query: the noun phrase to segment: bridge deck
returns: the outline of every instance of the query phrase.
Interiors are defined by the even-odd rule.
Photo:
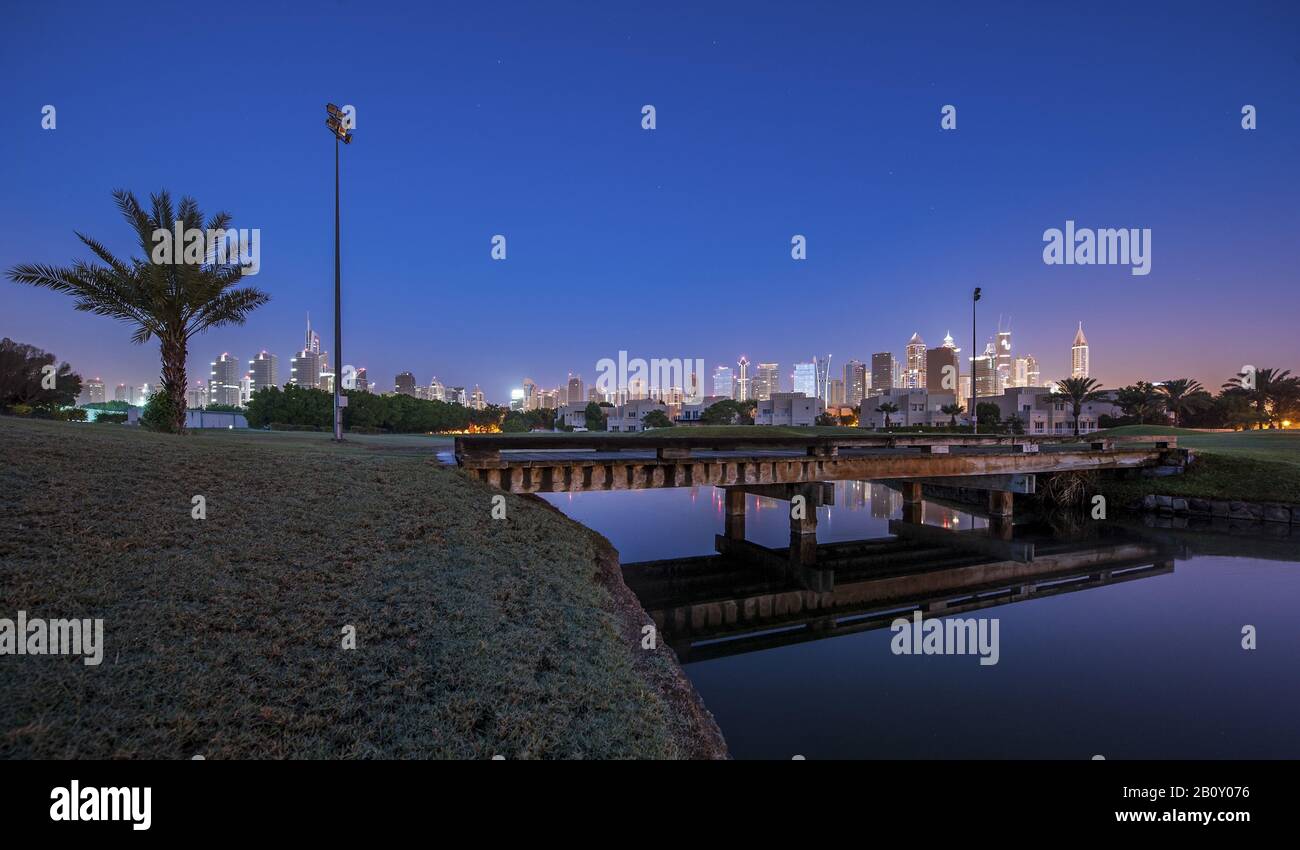
[[[1091,443],[1072,439],[993,435],[884,435],[847,438],[759,436],[747,438],[613,436],[579,437],[558,434],[515,438],[457,437],[455,451],[457,463],[489,484],[517,493],[532,493],[651,489],[668,487],[792,484],[840,480],[869,480],[1042,473],[1155,466],[1174,445],[1173,440],[1146,445],[1104,440]]]

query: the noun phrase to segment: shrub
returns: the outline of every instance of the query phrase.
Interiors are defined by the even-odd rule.
[[[175,433],[175,427],[176,415],[170,395],[159,389],[150,395],[139,419],[141,425],[149,430],[165,433]]]

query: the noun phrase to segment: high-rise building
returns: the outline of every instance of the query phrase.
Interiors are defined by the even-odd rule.
[[[1032,355],[1027,355],[1024,359],[1026,362],[1026,382],[1023,386],[1032,387],[1036,387],[1040,386],[1040,370],[1036,358]]]
[[[310,315],[308,312],[307,317],[307,326],[304,341],[303,350],[318,354],[320,353],[320,342],[319,335],[312,330],[310,322]]]
[[[877,393],[886,392],[896,386],[897,362],[891,352],[881,352],[872,354],[871,385],[872,392]]]
[[[922,388],[927,385],[926,368],[926,357],[927,345],[918,333],[914,333],[905,347],[905,367],[903,377],[903,387],[910,389]]]
[[[469,406],[476,410],[481,410],[485,409],[487,405],[484,393],[478,385],[475,385],[474,389],[470,395]]]
[[[733,370],[729,367],[720,365],[714,369],[712,378],[713,386],[713,395],[719,397],[732,398],[734,391],[734,383]]]
[[[581,377],[570,374],[568,379],[566,395],[566,403],[571,404],[579,404],[583,403],[584,395],[584,383]]]
[[[816,357],[814,358],[816,381],[816,396],[822,400],[824,406],[829,404],[829,380],[831,361],[831,355],[828,354],[824,360]]]
[[[239,360],[224,352],[216,361],[212,362],[208,388],[209,404],[239,406],[241,402],[240,396],[242,372]]]
[[[246,407],[251,400],[251,396],[254,391],[253,377],[248,371],[240,378],[239,389],[239,406]]]
[[[846,388],[844,380],[838,378],[830,380],[828,389],[829,403],[830,406],[844,406],[846,403]]]
[[[145,405],[154,391],[150,384],[145,383],[134,389],[131,404],[141,405]]]
[[[843,381],[845,385],[845,404],[854,407],[860,405],[868,390],[868,378],[866,366],[862,362],[855,360],[849,360],[845,365],[843,371]]]
[[[1003,331],[1000,326],[995,339],[995,369],[998,375],[999,395],[1004,389],[1013,386],[1014,376],[1014,362],[1012,354],[1011,333],[1009,329]]]
[[[105,385],[101,378],[96,377],[87,380],[83,386],[82,396],[86,399],[86,403],[105,403]]]
[[[975,359],[974,367],[975,385],[977,395],[982,398],[1000,395],[1001,391],[998,384],[998,373],[996,369],[996,354],[994,341],[990,341],[986,346],[983,355]]]
[[[366,392],[370,391],[370,385],[368,379],[367,368],[358,368],[355,377],[355,390]]]
[[[187,407],[191,409],[201,409],[207,406],[208,402],[208,393],[206,385],[202,381],[196,380],[188,390],[186,398]]]
[[[444,391],[444,400],[448,403],[458,404],[462,406],[468,406],[468,397],[464,387],[456,386],[446,387]]]
[[[405,371],[396,375],[395,380],[395,393],[415,397],[417,384],[413,372]]]
[[[956,349],[945,346],[927,350],[925,371],[926,381],[924,387],[929,394],[943,392],[955,394],[959,386],[960,371]]]
[[[316,388],[320,385],[322,370],[322,359],[320,353],[304,347],[291,361],[291,368],[290,383],[303,388]]]
[[[1089,347],[1080,322],[1071,349],[1071,377],[1078,378],[1090,378],[1090,366]]]
[[[736,383],[736,391],[735,400],[740,401],[744,401],[748,400],[751,394],[750,380],[748,372],[749,370],[749,361],[743,354],[738,361],[738,375]]]
[[[522,408],[525,411],[530,411],[538,409],[541,405],[541,396],[540,389],[536,383],[530,378],[523,378],[522,387],[523,394],[522,399],[523,403]]]
[[[121,401],[130,403],[131,399],[131,392],[127,385],[123,383],[119,383],[115,388],[114,401]]]
[[[761,401],[770,400],[772,394],[780,391],[779,363],[759,363],[757,366],[753,395],[755,399]]]
[[[319,378],[317,384],[317,388],[330,393],[333,393],[336,374],[330,365],[329,352],[325,351],[320,353],[320,367]]]
[[[251,375],[253,391],[278,387],[278,358],[264,350],[249,363],[249,374]]]
[[[427,398],[431,400],[440,401],[447,401],[446,387],[435,375],[431,380],[427,393]]]
[[[793,367],[792,380],[793,392],[802,394],[809,398],[818,398],[817,375],[817,367],[815,362],[796,362]]]

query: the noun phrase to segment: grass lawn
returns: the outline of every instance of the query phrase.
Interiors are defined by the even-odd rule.
[[[1104,491],[1126,501],[1148,494],[1206,498],[1211,499],[1300,504],[1300,431],[1266,431],[1210,432],[1159,426],[1126,426],[1090,435],[1137,436],[1177,435],[1179,448],[1190,448],[1199,460],[1183,475],[1160,478],[1104,482]]]
[[[427,449],[448,446],[425,437],[360,437],[339,448],[315,433],[205,432],[173,438],[125,426],[0,419],[0,617],[103,618],[106,649],[99,667],[61,656],[0,656],[0,758],[299,758],[680,757],[689,755],[693,724],[657,684],[680,675],[670,655],[634,649],[627,639],[627,611],[599,576],[600,541],[542,503],[507,495],[507,521],[490,520],[491,489],[437,463]],[[191,519],[191,497],[205,496],[207,519]],[[345,625],[356,626],[357,650],[340,648]]]

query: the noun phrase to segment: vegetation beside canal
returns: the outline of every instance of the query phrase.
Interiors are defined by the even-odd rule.
[[[103,664],[86,667],[78,657],[0,657],[0,758],[492,758],[672,758],[717,753],[698,713],[682,710],[682,676],[670,652],[645,653],[630,639],[627,603],[612,586],[601,541],[542,503],[506,495],[507,520],[490,519],[491,489],[437,462],[415,437],[387,449],[381,440],[352,441],[343,447],[299,436],[232,432],[175,437],[134,428],[0,418],[0,616],[104,618]],[[341,648],[346,625],[356,629],[356,650]],[[205,498],[206,519],[191,518],[196,494]]]
[[[1102,478],[1101,490],[1109,498],[1127,504],[1148,495],[1156,495],[1263,503],[1281,503],[1300,504],[1300,431],[1267,430],[1216,432],[1148,425],[1122,427],[1092,434],[1091,438],[1106,436],[1177,436],[1179,447],[1191,450],[1197,459],[1183,474],[1165,477],[1120,479]]]

